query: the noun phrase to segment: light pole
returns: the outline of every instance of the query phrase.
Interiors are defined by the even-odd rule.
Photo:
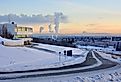
[[[61,63],[61,52],[59,52],[59,63]]]
[[[64,50],[64,54],[65,60],[66,62],[66,58],[67,54],[66,50]]]

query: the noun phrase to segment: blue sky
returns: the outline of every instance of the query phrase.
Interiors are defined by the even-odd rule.
[[[74,24],[75,23],[81,23],[82,25],[76,27],[79,27],[77,28],[84,27],[84,25],[93,24],[97,24],[97,23],[101,24],[98,26],[104,26],[102,27],[109,25],[107,26],[113,25],[111,26],[117,26],[118,30],[121,25],[119,21],[121,21],[121,0],[0,0],[0,15],[10,14],[9,13],[20,15],[21,14],[33,15],[31,14],[41,14],[45,15],[52,14],[55,12],[61,12],[68,16],[69,20],[69,22],[73,23],[72,27]],[[94,29],[91,27],[88,29],[92,28],[92,32]],[[87,28],[86,26],[85,28]],[[113,28],[115,27],[111,27]]]
[[[120,8],[121,10],[121,0],[1,0],[0,5],[0,12],[1,10],[0,14],[16,13],[17,14],[25,13],[29,14],[36,13],[34,14],[42,13],[49,14],[47,13],[52,13],[58,11],[65,12],[69,12],[73,10],[65,10],[68,9],[72,9],[70,8],[74,9],[76,9],[72,7],[77,7],[75,8],[79,7],[79,9],[83,8],[88,7],[92,10],[93,9],[95,9],[95,11],[99,9],[110,11],[114,11],[118,12],[121,11]]]

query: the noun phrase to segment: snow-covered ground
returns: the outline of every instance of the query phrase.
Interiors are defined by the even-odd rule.
[[[66,50],[72,50],[73,55],[83,55],[79,52],[81,52],[85,51],[85,49],[81,49],[68,47],[59,46],[46,44],[38,43],[38,45],[40,45],[35,47],[46,49],[57,52],[58,54],[58,52],[62,52],[63,55],[63,51]],[[37,44],[37,43],[36,42],[36,44]]]
[[[12,70],[19,70],[28,69],[30,67],[32,69],[36,68],[36,66],[39,66],[40,67],[44,65],[51,64],[57,62],[58,62],[58,55],[57,55],[50,53],[36,50],[27,48],[25,47],[8,47],[0,45],[0,70],[9,70],[7,71]]]
[[[38,50],[30,48],[24,47],[14,47],[2,46],[4,45],[0,44],[0,71],[18,71],[34,69],[49,68],[59,67],[62,66],[75,64],[80,63],[84,61],[85,61],[88,51],[87,51],[84,49],[79,49],[67,47],[58,46],[45,44],[40,44],[39,42],[38,46],[36,46],[34,47],[41,48],[57,52],[55,53],[50,53],[42,50]],[[121,68],[120,64],[119,67],[117,66],[113,68],[106,69],[94,71],[83,73],[78,73],[74,74],[57,76],[48,77],[44,77],[26,78],[21,79],[5,80],[0,80],[0,82],[41,82],[39,81],[44,82],[121,82],[121,72],[120,66]],[[65,58],[62,54],[61,58],[61,62],[59,62],[59,57],[58,52],[62,52],[65,50],[73,50],[73,55],[80,55],[80,56],[76,58],[72,57],[67,57],[65,61]],[[113,59],[111,55],[112,54],[107,54],[103,52],[99,52],[97,51],[101,56],[112,61],[115,61],[121,63],[118,59]],[[92,53],[93,57],[99,62],[95,65],[101,65],[102,62],[97,59],[94,54],[95,53]],[[96,47],[89,46],[87,46],[85,47],[82,48],[94,49]],[[5,39],[0,38],[0,43]],[[105,49],[108,51],[112,50],[111,49],[110,47],[109,49]],[[99,48],[101,47],[97,48],[100,50],[100,49],[104,50],[104,48]],[[93,66],[92,64],[91,68]],[[1,77],[2,75],[2,74],[0,75]],[[78,47],[81,48],[83,47]],[[52,72],[54,71],[49,71]],[[72,70],[71,68],[70,70]]]
[[[109,53],[121,55],[121,51],[116,51],[115,48],[114,48],[111,46],[110,46],[106,48],[101,47],[89,46],[83,46],[77,45],[78,48],[87,49],[92,49],[104,52]]]
[[[70,75],[66,74],[68,75],[53,76],[47,77],[48,76],[43,77],[39,77],[27,78],[19,79],[5,80],[1,80],[0,82],[121,82],[121,71],[120,67],[116,67],[112,68],[101,70],[94,71],[81,73],[69,74]]]
[[[107,48],[100,47],[90,46],[83,46],[77,45],[78,47],[79,48],[92,49],[100,52],[97,52],[103,57],[112,61],[121,62],[121,51],[117,51],[112,47],[111,46]],[[113,55],[112,54],[120,55],[116,57],[118,58],[113,59],[115,58],[112,58]]]
[[[40,79],[43,82],[121,82],[121,69],[117,69],[113,68],[115,69],[109,69],[96,71],[84,73],[80,73],[79,75],[79,73],[70,75],[59,76],[55,77],[57,76],[53,77],[47,77],[41,78],[41,79],[39,77],[34,79],[35,78],[31,79],[33,78],[28,79],[24,79],[24,81],[30,80],[30,82],[36,82],[34,81],[39,82]]]
[[[121,58],[119,57],[116,59],[112,58],[112,56],[113,55],[102,52],[97,52],[99,55],[106,59],[116,62],[121,63]]]
[[[78,48],[82,48],[91,49],[96,49],[102,51],[100,50],[105,51],[109,50],[107,51],[112,51],[116,50],[112,47],[105,48],[101,47],[89,46],[83,46],[77,45]]]
[[[25,70],[36,69],[49,68],[58,67],[62,66],[62,62],[65,65],[70,65],[83,62],[84,61],[85,61],[88,51],[79,49],[72,48],[68,47],[64,47],[51,45],[43,44],[38,44],[40,45],[35,47],[37,47],[50,50],[57,52],[55,53],[50,53],[42,50],[38,50],[30,48],[24,47],[13,47],[3,46],[1,43],[0,45],[0,71],[20,71]],[[73,50],[73,54],[80,55],[82,55],[78,58],[70,57],[66,57],[66,58],[65,60],[65,56],[62,55],[60,58],[60,61],[59,58],[58,51],[62,51],[66,49],[67,50]],[[0,38],[0,41],[3,41],[7,39]]]
[[[24,40],[14,40],[2,38],[0,35],[0,45],[2,43],[7,46],[23,46],[24,44]]]

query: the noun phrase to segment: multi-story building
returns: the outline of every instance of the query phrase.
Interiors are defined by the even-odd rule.
[[[31,27],[19,26],[15,28],[16,36],[17,37],[29,37],[33,32],[33,28]]]

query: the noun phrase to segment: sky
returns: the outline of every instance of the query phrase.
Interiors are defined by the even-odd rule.
[[[121,0],[0,0],[0,22],[4,22],[7,21],[7,19],[4,20],[1,18],[7,18],[8,14],[12,14],[11,20],[16,21],[18,25],[23,25],[27,24],[28,25],[32,25],[36,28],[38,28],[40,26],[44,26],[46,31],[45,32],[47,31],[48,22],[42,21],[40,21],[38,16],[42,16],[39,18],[45,18],[40,20],[44,20],[47,19],[53,16],[55,12],[59,12],[63,13],[63,20],[66,20],[66,22],[62,22],[59,29],[60,33],[81,33],[85,31],[85,32],[94,33],[120,33],[121,31]],[[32,18],[33,22],[32,20],[30,23],[26,20],[24,20],[26,15],[27,15],[28,18]],[[19,19],[22,15],[23,19]],[[23,24],[21,21],[23,21],[25,22]],[[40,22],[36,21],[39,20]],[[20,21],[17,20],[22,20]]]

